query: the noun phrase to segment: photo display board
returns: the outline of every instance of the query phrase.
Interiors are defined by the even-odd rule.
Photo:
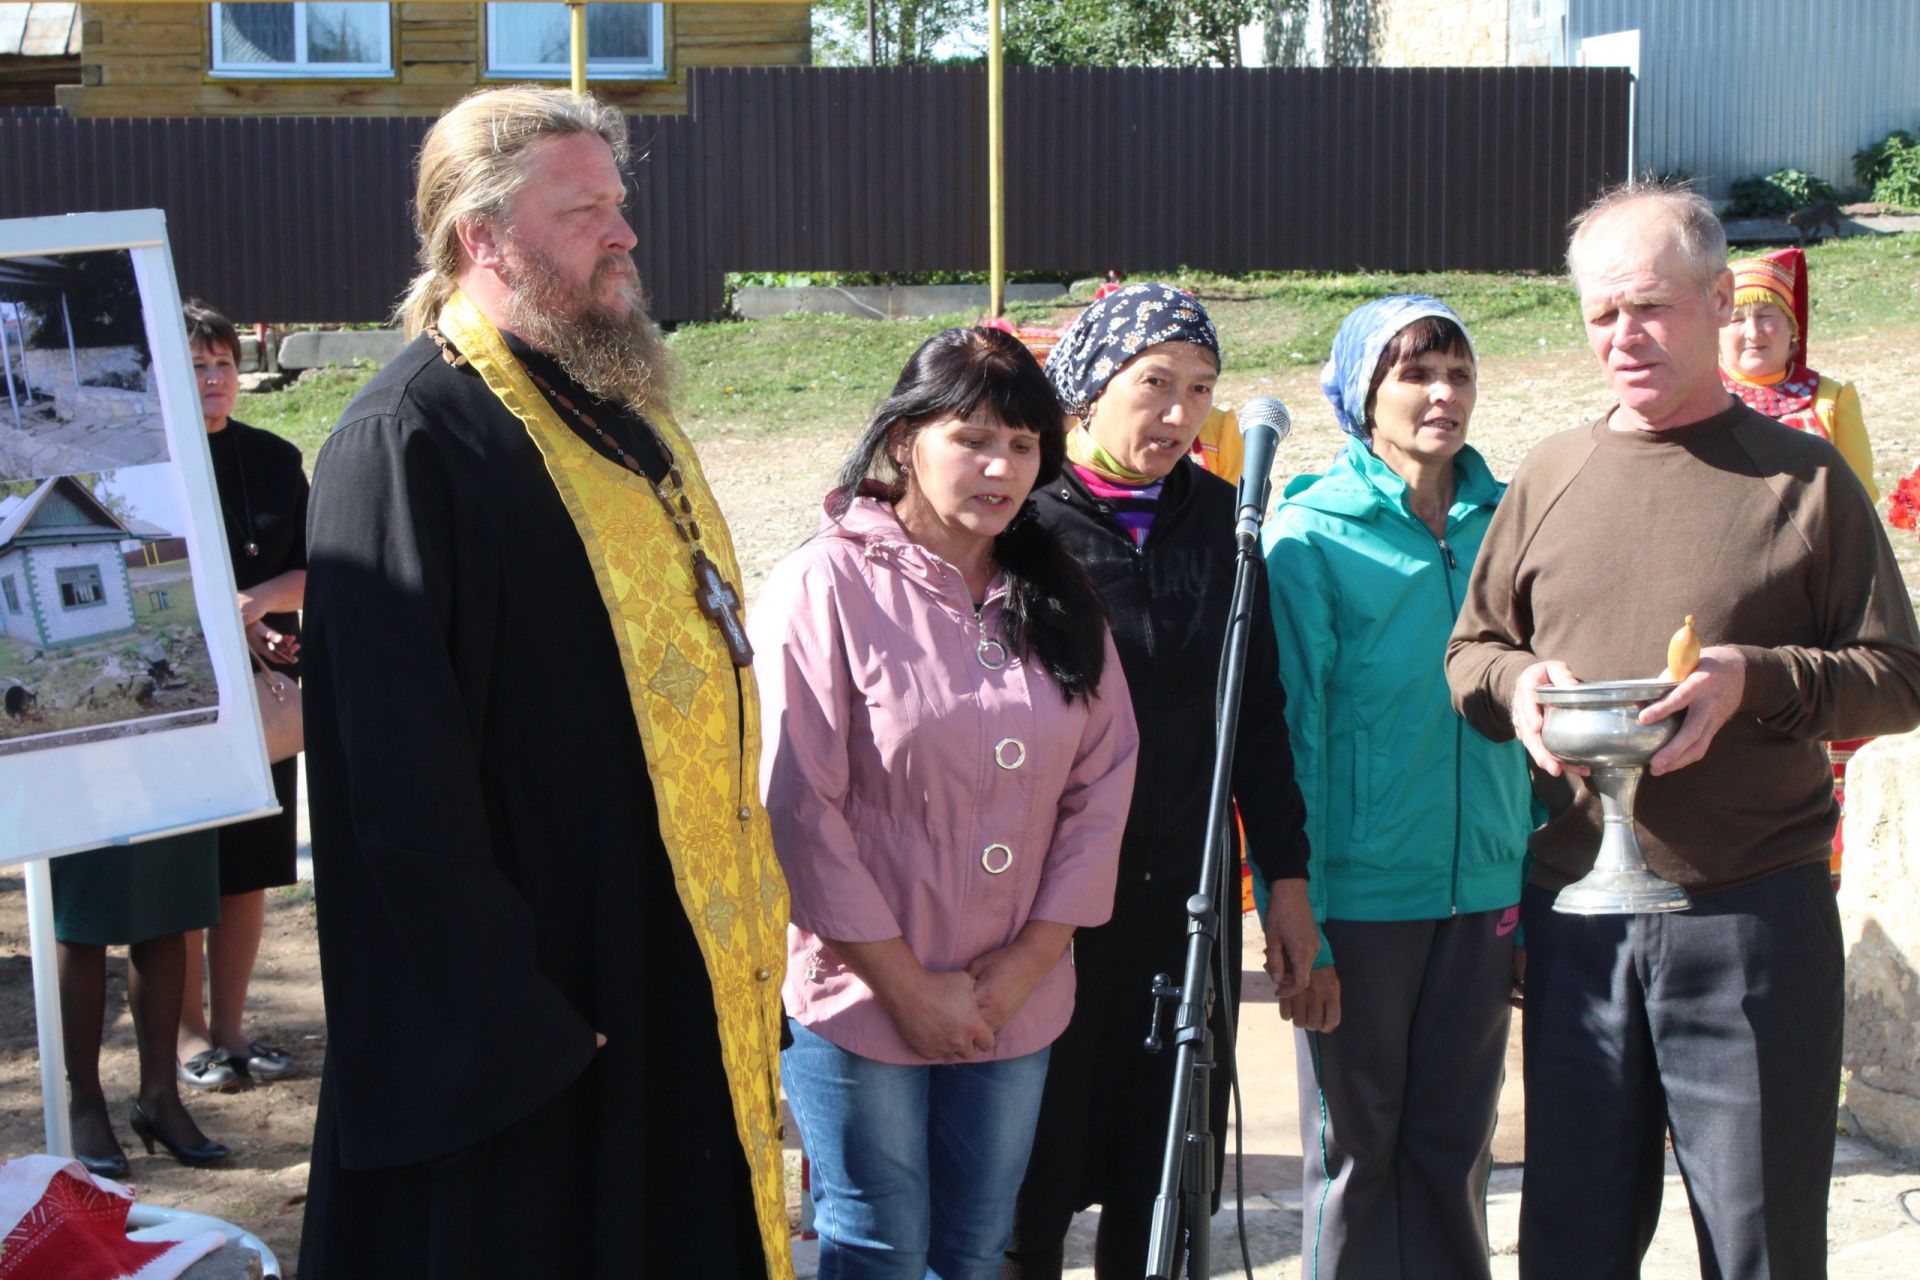
[[[232,822],[276,811],[236,592],[163,213],[145,210],[0,221],[0,866]]]

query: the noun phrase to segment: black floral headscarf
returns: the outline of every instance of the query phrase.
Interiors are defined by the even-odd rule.
[[[1154,345],[1169,341],[1188,341],[1209,350],[1218,364],[1220,353],[1216,329],[1201,304],[1190,295],[1160,283],[1145,282],[1129,284],[1093,303],[1074,321],[1051,352],[1045,370],[1066,410],[1082,419],[1115,374],[1134,356]]]

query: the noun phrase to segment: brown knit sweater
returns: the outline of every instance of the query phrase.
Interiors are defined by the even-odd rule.
[[[1545,439],[1522,464],[1488,531],[1448,650],[1447,668],[1456,706],[1480,732],[1498,741],[1511,737],[1510,700],[1517,675],[1539,659],[1562,659],[1581,680],[1653,678],[1664,668],[1667,638],[1693,613],[1703,645],[1738,645],[1748,662],[1743,701],[1702,760],[1673,774],[1643,780],[1636,804],[1641,841],[1653,870],[1697,893],[1732,887],[1786,868],[1826,859],[1838,814],[1822,741],[1901,732],[1920,724],[1920,633],[1905,585],[1872,505],[1836,450],[1818,437],[1786,428],[1736,402],[1706,421],[1658,432],[1612,432],[1605,421]],[[1590,870],[1599,836],[1600,802],[1583,780],[1536,776],[1536,791],[1551,818],[1531,838],[1534,884],[1556,889]]]

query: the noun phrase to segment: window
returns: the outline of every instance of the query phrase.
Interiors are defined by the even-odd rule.
[[[101,575],[97,566],[87,565],[77,567],[57,569],[56,579],[63,607],[69,610],[105,604]]]
[[[10,613],[18,615],[22,612],[15,579],[13,575],[8,575],[0,579],[0,591],[3,591],[6,605]]]
[[[560,3],[491,3],[487,4],[487,76],[498,78],[567,78],[570,74],[570,19],[567,5]],[[587,4],[588,77],[592,79],[628,79],[665,77],[663,5],[656,3]]]
[[[390,5],[385,3],[216,3],[211,5],[212,43],[212,72],[215,76],[252,78],[388,76],[392,74]]]

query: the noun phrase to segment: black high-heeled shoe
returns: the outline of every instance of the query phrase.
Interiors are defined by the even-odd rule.
[[[123,1152],[117,1152],[110,1156],[91,1156],[84,1153],[76,1153],[74,1158],[80,1162],[90,1175],[124,1181],[129,1176],[130,1168],[128,1159]]]
[[[152,1156],[156,1140],[181,1164],[191,1167],[205,1167],[217,1164],[229,1158],[232,1152],[225,1145],[211,1141],[185,1146],[176,1143],[161,1132],[137,1099],[132,1105],[130,1124],[135,1135],[141,1139],[148,1154]]]

